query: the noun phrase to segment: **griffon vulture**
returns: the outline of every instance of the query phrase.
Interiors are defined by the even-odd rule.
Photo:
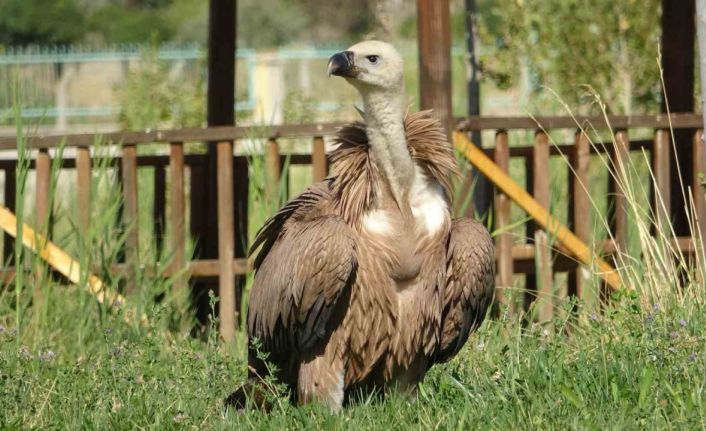
[[[494,248],[486,228],[470,218],[450,219],[451,177],[457,170],[455,157],[442,126],[426,112],[406,114],[402,57],[390,44],[366,40],[330,57],[328,74],[342,77],[357,89],[363,100],[363,122],[342,127],[336,138],[338,145],[331,155],[332,173],[327,179],[313,185],[282,207],[259,231],[250,253],[260,247],[255,259],[256,272],[248,306],[249,370],[251,381],[267,376],[270,372],[257,353],[258,348],[276,367],[275,378],[288,386],[294,403],[320,402],[338,410],[348,395],[358,389],[385,391],[390,388],[412,393],[432,364],[445,361],[456,354],[483,319],[494,293]]]

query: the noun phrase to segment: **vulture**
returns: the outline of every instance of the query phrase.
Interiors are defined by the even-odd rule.
[[[298,405],[317,402],[339,410],[356,391],[386,393],[389,389],[412,395],[431,365],[451,359],[483,320],[494,293],[494,247],[487,229],[470,218],[451,219],[451,178],[457,171],[456,159],[443,126],[427,111],[408,114],[403,82],[403,60],[392,45],[378,41],[364,41],[330,57],[327,74],[342,77],[363,96],[362,121],[342,127],[335,138],[337,145],[331,154],[331,175],[286,203],[259,231],[249,253],[254,254],[255,273],[247,314],[249,383],[271,377],[289,387],[291,400]]]

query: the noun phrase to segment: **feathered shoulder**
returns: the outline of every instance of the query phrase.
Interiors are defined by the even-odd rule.
[[[375,191],[372,185],[378,174],[376,167],[369,157],[369,147],[365,124],[360,121],[340,128],[335,139],[337,146],[330,155],[332,165],[333,189],[334,195],[338,200],[341,213],[348,223],[355,223],[371,205]],[[405,123],[406,138],[411,157],[433,178],[442,186],[448,199],[452,196],[451,176],[460,175],[452,147],[440,122],[432,116],[430,110],[406,114]]]

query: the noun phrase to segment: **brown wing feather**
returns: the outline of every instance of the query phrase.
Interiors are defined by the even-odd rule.
[[[335,180],[332,184],[332,191],[341,215],[348,224],[355,225],[359,222],[372,203],[374,196],[374,185],[378,178],[377,168],[370,158],[368,151],[368,141],[364,124],[360,123],[354,123],[341,128],[338,132],[336,138],[336,148],[331,152],[332,176]]]
[[[326,325],[338,299],[353,281],[357,264],[355,242],[350,228],[340,217],[327,213],[327,182],[316,184],[286,205],[266,223],[259,233],[253,247],[263,245],[256,259],[256,271],[248,309],[248,335],[259,339],[266,352],[305,351],[326,336]]]
[[[452,195],[451,175],[459,176],[459,170],[453,149],[441,124],[438,120],[432,117],[430,110],[407,114],[405,118],[406,137],[412,158],[425,168],[429,174],[441,184],[449,200]]]
[[[329,197],[332,179],[328,178],[326,180],[312,185],[299,195],[291,200],[265,222],[256,235],[254,241],[249,250],[249,255],[253,255],[258,248],[262,245],[262,247],[255,257],[254,268],[258,269],[274,243],[285,229],[287,221],[291,218],[296,219],[300,219],[308,217],[315,217],[323,212]]]
[[[467,218],[453,220],[447,252],[447,283],[444,295],[444,306],[442,316],[442,332],[435,362],[446,362],[459,351],[468,339],[469,334],[481,324],[492,301],[494,293],[494,246],[486,229],[477,221]]]

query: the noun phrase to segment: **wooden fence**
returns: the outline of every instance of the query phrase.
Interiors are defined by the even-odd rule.
[[[488,151],[498,166],[508,172],[511,159],[521,159],[525,166],[525,182],[528,190],[538,202],[546,208],[550,207],[550,159],[556,157],[568,157],[568,225],[581,240],[591,244],[593,239],[590,215],[593,204],[591,200],[599,204],[603,201],[608,209],[609,240],[596,241],[595,249],[599,254],[610,255],[628,250],[628,202],[615,177],[624,178],[622,171],[629,168],[628,158],[631,152],[647,151],[655,181],[649,181],[652,209],[659,223],[669,223],[671,215],[671,181],[679,181],[676,172],[670,172],[674,155],[670,130],[684,130],[691,136],[686,142],[678,140],[676,145],[688,145],[694,176],[691,184],[683,184],[693,190],[694,220],[699,231],[706,234],[706,207],[698,173],[706,169],[706,155],[702,141],[701,116],[693,114],[673,114],[670,119],[666,116],[604,117],[486,118],[479,117],[461,121],[457,128],[466,131],[495,129],[494,149]],[[551,320],[555,296],[572,295],[582,297],[587,280],[571,255],[559,246],[553,247],[548,244],[547,233],[539,231],[533,222],[525,223],[527,240],[518,243],[509,232],[502,230],[510,224],[510,202],[504,194],[495,192],[494,205],[494,226],[503,233],[496,235],[497,285],[502,288],[513,287],[513,274],[527,274],[525,304],[537,297],[538,301],[538,316],[540,321]],[[600,153],[610,159],[613,175],[608,175],[607,189],[593,190],[589,178],[589,164],[591,155]],[[508,134],[528,130],[535,132],[532,146],[508,146]],[[694,244],[693,235],[671,238],[674,248],[691,255],[703,244]],[[548,133],[559,129],[571,130],[574,136],[572,142],[550,144]],[[563,292],[552,292],[553,276],[555,272],[568,272],[567,290]],[[630,139],[630,130],[651,129],[651,139]],[[596,142],[596,135],[603,131],[604,142]]]
[[[237,226],[247,226],[247,159],[233,153],[233,144],[254,135],[268,137],[265,154],[271,185],[278,178],[284,165],[278,142],[280,138],[310,138],[311,150],[307,153],[289,155],[289,165],[311,165],[313,179],[317,182],[326,176],[328,166],[324,143],[342,124],[330,123],[257,128],[256,132],[246,127],[225,127],[103,134],[103,140],[120,146],[122,153],[111,160],[119,170],[124,197],[123,220],[128,228],[125,261],[120,269],[127,271],[128,291],[135,288],[139,240],[138,209],[141,188],[138,184],[138,169],[154,168],[154,206],[155,232],[159,242],[168,223],[171,234],[166,245],[174,255],[171,271],[187,268],[190,278],[219,277],[221,287],[235,296],[233,278],[247,273],[249,269]],[[485,150],[503,170],[509,171],[510,159],[522,159],[526,169],[526,184],[536,200],[548,208],[550,197],[549,167],[551,158],[566,154],[575,173],[569,176],[569,225],[579,238],[590,242],[590,193],[596,199],[608,199],[613,213],[611,227],[615,241],[602,241],[596,248],[606,254],[625,249],[627,241],[626,200],[611,177],[608,190],[588,190],[589,159],[592,153],[606,151],[620,169],[624,169],[627,155],[632,151],[646,150],[650,154],[657,187],[653,194],[659,195],[667,208],[667,216],[670,203],[670,159],[672,155],[669,129],[692,129],[693,172],[702,172],[706,166],[704,148],[701,142],[701,114],[673,114],[671,119],[664,116],[609,117],[585,117],[503,118],[475,117],[457,120],[457,129],[465,131],[495,131],[494,147]],[[569,272],[567,294],[582,296],[585,281],[573,260],[548,246],[548,236],[528,221],[526,228],[529,241],[517,243],[507,231],[496,236],[497,284],[501,287],[513,286],[513,274],[527,274],[526,288],[544,299],[539,307],[540,319],[550,319],[553,312],[552,278],[555,272]],[[88,133],[63,136],[35,136],[27,139],[27,147],[37,150],[30,167],[36,171],[36,220],[45,220],[49,214],[51,161],[49,150],[62,144],[75,148],[75,157],[63,157],[62,169],[75,169],[78,228],[85,233],[90,225],[91,191],[91,146],[97,137]],[[186,254],[187,232],[187,192],[192,196],[191,205],[198,205],[193,196],[198,187],[198,170],[209,169],[207,156],[202,154],[186,154],[184,142],[218,142],[219,251],[220,259],[196,259],[189,261]],[[16,160],[0,160],[0,168],[5,174],[5,205],[13,210],[14,202]],[[510,200],[501,193],[496,193],[493,212],[495,228],[501,230],[510,224]],[[606,132],[608,123],[615,132],[615,145],[611,142],[594,147],[589,143],[588,126]],[[533,146],[509,146],[509,138],[514,132],[535,130]],[[575,131],[573,143],[551,145],[547,133],[558,129]],[[700,228],[706,233],[706,210],[703,193],[694,193],[695,211]],[[161,144],[168,148],[168,155],[137,156],[137,147],[146,144]],[[693,252],[696,246],[690,237],[677,237],[673,241],[684,252]],[[629,140],[631,129],[653,129],[652,139]],[[0,138],[0,150],[16,149],[15,137]],[[4,258],[12,254],[12,241],[5,241]],[[692,188],[699,191],[698,178],[695,174]],[[191,225],[208,221],[191,219]],[[12,273],[12,268],[5,268],[6,275]],[[189,170],[191,182],[185,182]]]

